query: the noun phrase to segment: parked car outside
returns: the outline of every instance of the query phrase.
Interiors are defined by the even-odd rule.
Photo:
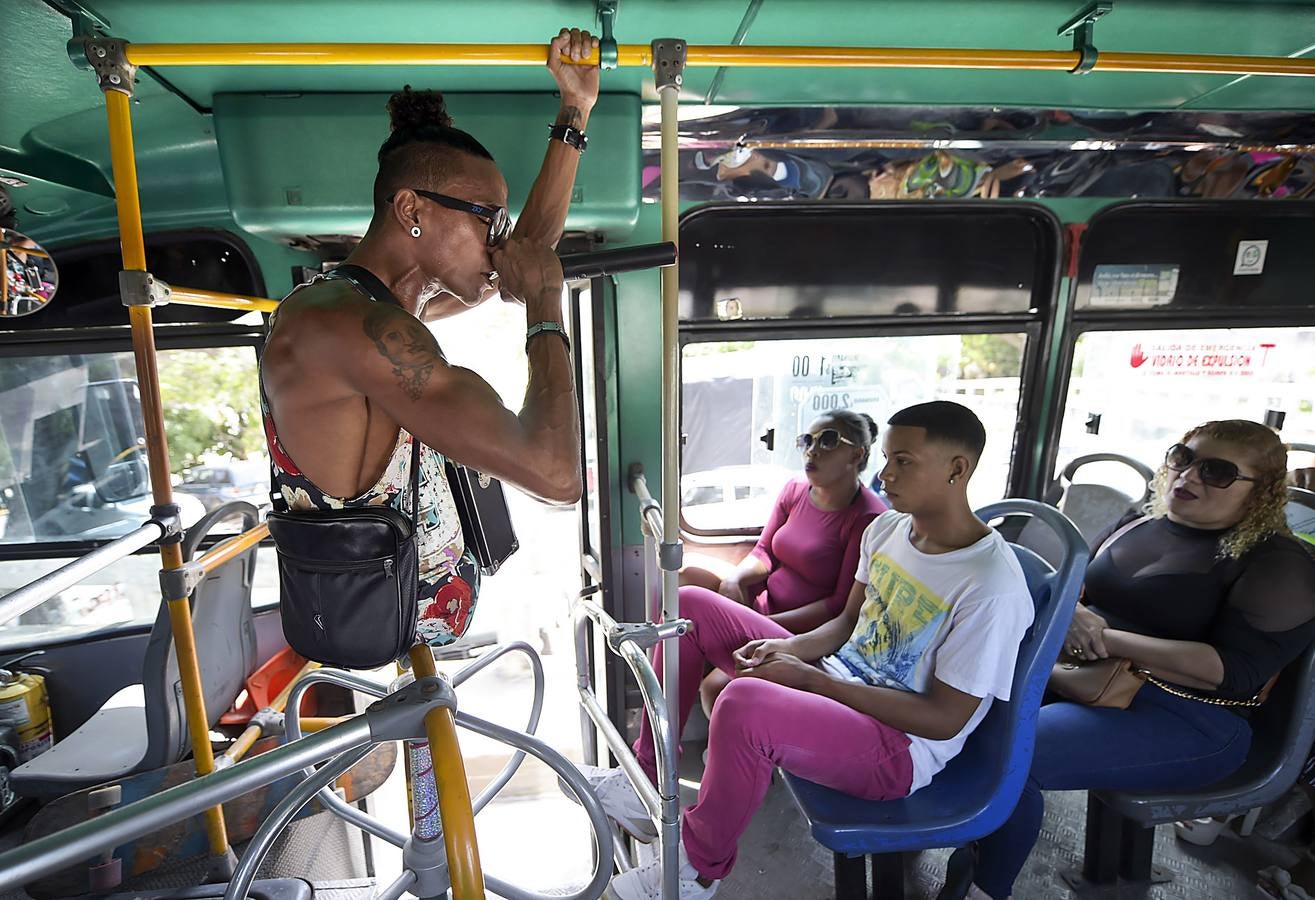
[[[153,502],[144,466],[138,460],[111,465],[105,474],[93,482],[75,485],[57,505],[36,519],[33,530],[36,538],[65,538],[85,540],[113,539],[137,528],[150,518]],[[179,506],[183,528],[189,527],[201,519],[206,511],[202,502],[193,496],[175,493],[174,502]]]
[[[236,460],[229,463],[197,466],[182,472],[182,482],[175,487],[175,492],[190,495],[200,500],[207,512],[229,502],[245,501],[259,508],[269,507],[270,471],[267,461],[259,460]]]

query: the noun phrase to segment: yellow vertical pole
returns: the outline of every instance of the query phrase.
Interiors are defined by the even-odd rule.
[[[105,94],[107,108],[111,162],[114,179],[123,268],[129,271],[147,271],[128,93],[114,89],[106,89]],[[150,306],[133,306],[129,308],[132,341],[144,419],[153,502],[159,508],[173,503],[168,455]],[[210,741],[188,597],[166,597],[197,776],[204,776],[214,771],[214,758]],[[230,852],[221,806],[206,810],[206,828],[212,856],[227,858]],[[177,543],[160,544],[163,569],[172,570],[182,567],[181,546]]]
[[[485,890],[477,843],[471,799],[457,734],[453,712],[446,708],[435,708],[426,715],[425,725],[439,801],[439,806],[451,883],[453,900],[485,900]],[[437,672],[432,652],[427,645],[421,644],[411,648],[409,654],[415,679],[435,676]]]

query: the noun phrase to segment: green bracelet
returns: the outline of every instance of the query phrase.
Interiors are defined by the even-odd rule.
[[[543,321],[528,327],[526,339],[526,349],[528,354],[530,341],[539,334],[550,333],[558,335],[565,343],[569,355],[571,348],[570,340],[563,326],[557,322]]]

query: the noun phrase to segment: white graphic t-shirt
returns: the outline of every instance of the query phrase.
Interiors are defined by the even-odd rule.
[[[1008,544],[995,530],[969,547],[941,554],[926,554],[910,543],[911,515],[890,510],[877,517],[864,532],[857,580],[867,585],[857,624],[850,638],[837,653],[820,661],[824,669],[836,677],[866,684],[916,692],[925,691],[933,675],[947,685],[983,700],[962,730],[951,739],[940,741],[909,735],[913,774],[910,794],[928,783],[961,749],[966,740],[988,712],[993,698],[1009,699],[1019,643],[1033,619],[1033,603],[1017,558]]]

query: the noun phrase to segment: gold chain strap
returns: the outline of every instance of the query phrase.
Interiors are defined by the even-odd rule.
[[[1251,700],[1237,700],[1209,697],[1203,696],[1182,690],[1159,679],[1144,669],[1135,669],[1137,673],[1143,676],[1145,680],[1171,695],[1212,705],[1227,707],[1245,707],[1250,708],[1259,707],[1262,703],[1259,692]]]

